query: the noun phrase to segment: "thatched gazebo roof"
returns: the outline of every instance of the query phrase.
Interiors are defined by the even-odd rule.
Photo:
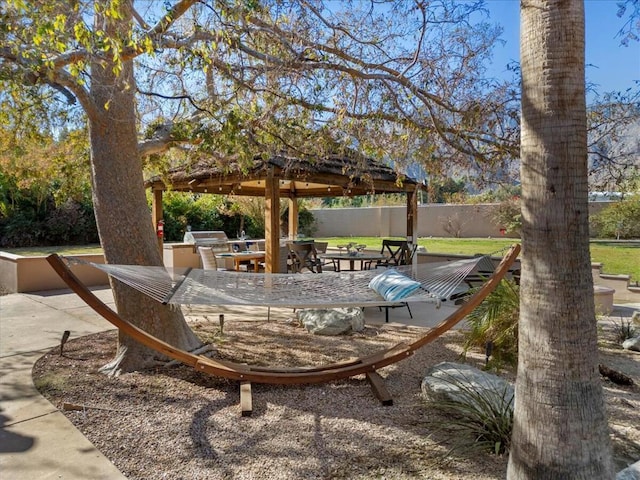
[[[297,198],[350,196],[385,193],[407,193],[407,237],[411,239],[416,229],[418,183],[397,173],[391,168],[369,159],[336,155],[330,155],[315,159],[311,158],[304,159],[280,154],[272,156],[266,160],[261,157],[256,158],[251,166],[244,168],[235,162],[221,166],[210,161],[202,160],[193,164],[171,169],[163,175],[157,175],[146,181],[145,186],[153,190],[152,218],[155,226],[163,218],[162,207],[162,192],[168,190],[227,195],[259,196],[265,198],[266,272],[274,272],[279,262],[280,228],[279,223],[279,199],[283,197],[289,199],[289,238],[296,238],[298,226],[298,213]],[[162,237],[158,241],[162,249]]]
[[[403,193],[415,190],[417,183],[398,174],[391,168],[369,159],[355,160],[342,156],[335,155],[324,157],[319,160],[303,159],[282,155],[277,155],[265,160],[257,158],[251,167],[243,169],[236,162],[222,167],[203,161],[187,166],[170,169],[165,175],[158,175],[151,178],[146,182],[146,186],[158,190],[188,191],[202,193],[230,194],[252,196],[264,196],[266,182],[271,170],[280,182],[280,196],[288,198],[350,196],[378,193]]]

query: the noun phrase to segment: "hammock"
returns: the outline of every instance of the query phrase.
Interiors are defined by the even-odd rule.
[[[59,256],[54,254],[47,257],[48,262],[69,287],[92,308],[124,333],[151,349],[204,373],[240,382],[240,404],[242,415],[250,415],[252,411],[251,382],[282,385],[323,383],[365,374],[376,397],[385,405],[394,404],[391,395],[377,370],[409,357],[417,350],[435,340],[462,320],[470,313],[493,291],[508,272],[521,248],[516,244],[511,247],[493,273],[452,313],[439,324],[411,343],[407,344],[402,343],[369,356],[313,367],[264,367],[210,358],[179,349],[148,333],[121,317],[93,294],[73,273]],[[177,300],[176,296],[190,275],[190,271],[173,279],[165,268],[152,267],[163,274],[150,276],[145,282],[136,281],[140,289],[156,294],[159,289],[163,291],[162,301],[172,302]],[[126,266],[115,268],[111,271],[136,272],[135,278],[140,267]],[[330,277],[324,274],[295,274],[294,278]],[[239,274],[238,280],[250,281],[250,274]],[[206,285],[193,299],[203,298],[200,293],[212,289]],[[263,281],[268,284],[267,280],[287,275],[266,275]],[[115,266],[95,264],[98,268],[110,269]],[[239,296],[228,294],[227,302]],[[336,306],[330,297],[325,296],[331,306]],[[159,276],[164,278],[157,284]],[[433,293],[427,298],[434,299]],[[264,291],[272,291],[265,286]]]
[[[328,272],[320,274],[299,274],[245,273],[196,269],[172,269],[157,267],[90,263],[68,256],[68,263],[86,263],[107,273],[114,278],[164,304],[188,305],[237,305],[298,308],[357,307],[394,305],[399,302],[387,301],[369,286],[372,279],[386,270],[377,269],[349,272]],[[437,302],[457,297],[469,290],[469,285],[464,283],[471,274],[477,280],[481,276],[489,277],[495,268],[489,255],[447,262],[401,266],[393,268],[408,279],[419,282],[421,287],[408,297],[402,298],[402,302]]]

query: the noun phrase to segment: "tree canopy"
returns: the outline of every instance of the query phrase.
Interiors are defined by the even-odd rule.
[[[517,93],[512,84],[485,78],[484,67],[501,30],[482,20],[481,2],[455,2],[443,0],[429,3],[400,1],[376,3],[344,2],[340,8],[318,1],[258,2],[219,1],[208,4],[183,0],[168,8],[164,2],[133,2],[135,23],[115,37],[90,21],[98,14],[117,18],[120,1],[102,3],[81,1],[31,5],[20,1],[9,1],[3,15],[1,77],[4,85],[30,85],[31,96],[46,90],[73,105],[80,104],[89,117],[110,104],[97,105],[89,94],[92,80],[88,65],[93,57],[109,56],[116,71],[126,59],[136,60],[135,90],[140,128],[140,152],[144,155],[163,152],[175,145],[190,145],[180,151],[193,157],[204,155],[216,157],[220,162],[250,161],[256,153],[288,148],[302,155],[322,154],[322,148],[356,148],[364,154],[406,163],[417,161],[430,170],[439,171],[448,163],[495,162],[517,155]]]

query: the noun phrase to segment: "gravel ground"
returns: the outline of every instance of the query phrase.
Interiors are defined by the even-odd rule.
[[[425,405],[420,394],[420,383],[428,368],[442,361],[460,361],[462,334],[452,330],[408,359],[380,370],[394,399],[394,406],[382,406],[374,396],[364,376],[322,385],[292,386],[253,385],[253,413],[249,418],[240,416],[238,383],[204,375],[184,366],[166,367],[108,378],[98,373],[98,368],[112,358],[115,348],[115,331],[70,340],[65,346],[65,355],[60,357],[58,348],[41,358],[34,367],[34,380],[41,392],[62,410],[64,402],[84,408],[64,411],[71,421],[130,479],[392,479],[504,479],[508,458],[471,450],[450,452],[453,440],[441,428],[447,421]],[[256,365],[311,365],[371,353],[424,334],[424,328],[393,325],[368,325],[364,332],[338,337],[313,337],[293,322],[281,318],[276,321],[225,322],[222,334],[218,323],[196,311],[187,312],[195,330],[205,340],[216,344],[216,355]],[[637,385],[623,388],[603,379],[618,469],[640,458],[640,357],[604,340],[601,355],[607,365],[631,376]],[[467,361],[480,367],[483,357],[474,354]],[[611,324],[601,331],[606,338],[611,337]]]

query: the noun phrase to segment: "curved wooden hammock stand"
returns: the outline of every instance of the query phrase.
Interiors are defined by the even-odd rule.
[[[393,401],[377,370],[406,358],[418,349],[430,343],[457,324],[479,305],[497,286],[500,281],[505,277],[520,251],[520,245],[514,244],[505,255],[492,276],[454,312],[420,338],[409,344],[402,343],[372,355],[351,360],[314,367],[303,367],[281,368],[254,366],[232,362],[212,359],[176,348],[139,328],[122,318],[93,294],[73,273],[59,256],[54,254],[48,256],[47,260],[56,272],[75,293],[95,311],[123,332],[146,346],[195,369],[213,375],[241,382],[241,409],[243,415],[248,415],[252,412],[251,382],[282,385],[323,383],[358,375],[365,374],[377,398],[385,405],[392,405]]]

